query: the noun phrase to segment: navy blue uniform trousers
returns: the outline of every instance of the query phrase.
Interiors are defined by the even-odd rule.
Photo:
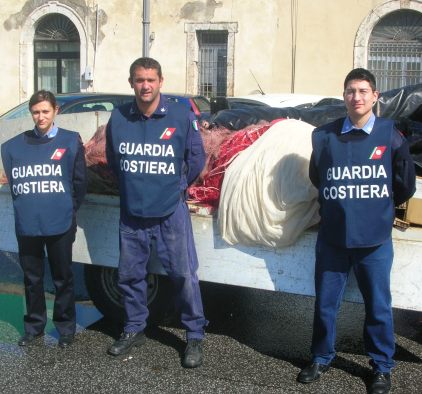
[[[71,268],[72,264],[72,245],[75,239],[76,226],[75,224],[64,234],[49,236],[17,236],[19,251],[19,260],[23,271],[26,302],[26,313],[24,317],[24,332],[34,335],[41,334],[46,326],[47,318],[44,288],[44,261],[46,249],[50,269],[55,289],[55,297],[53,313],[53,322],[60,335],[69,335],[75,333],[76,325],[76,318],[73,273]]]
[[[191,222],[187,204],[181,200],[174,213],[162,218],[142,218],[129,216],[121,212],[119,233],[120,237],[119,286],[123,296],[123,302],[125,310],[125,332],[137,332],[145,330],[148,315],[147,300],[147,263],[150,256],[152,240],[155,240],[158,255],[167,274],[174,284],[177,309],[181,311],[181,322],[186,331],[186,339],[202,339],[204,335],[204,328],[208,323],[204,316],[202,302],[197,274],[198,262],[193,237]]]
[[[336,318],[341,302],[350,270],[353,269],[361,293],[365,302],[364,342],[366,351],[370,359],[370,363],[376,372],[389,372],[394,365],[393,357],[395,348],[390,286],[390,275],[393,258],[393,248],[391,238],[379,246],[362,248],[342,248],[328,244],[318,237],[316,248],[315,283],[316,294],[312,346],[313,361],[323,364],[329,364],[335,356]]]

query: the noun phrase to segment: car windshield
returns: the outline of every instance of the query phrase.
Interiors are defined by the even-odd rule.
[[[5,119],[14,119],[23,117],[28,116],[30,116],[30,112],[28,106],[28,100],[2,115],[0,118]]]

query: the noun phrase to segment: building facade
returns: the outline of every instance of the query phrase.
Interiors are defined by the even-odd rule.
[[[164,91],[182,93],[200,93],[208,96],[243,95],[261,90],[267,93],[302,93],[332,95],[340,95],[344,76],[352,67],[367,67],[375,73],[381,90],[422,82],[422,0],[416,0],[275,0],[140,0],[136,1],[122,0],[17,0],[13,2],[0,0],[0,37],[2,44],[1,68],[3,75],[0,93],[0,114],[26,99],[37,89],[43,88],[58,92],[88,91],[129,93],[128,68],[134,59],[146,54],[159,60],[163,67]]]

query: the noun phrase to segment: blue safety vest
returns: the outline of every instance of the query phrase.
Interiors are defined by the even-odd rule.
[[[341,122],[334,122],[316,129],[312,135],[313,143],[313,155],[320,180],[319,191],[320,213],[321,217],[320,234],[326,242],[342,247],[368,247],[381,244],[390,237],[395,213],[393,199],[392,180],[392,139],[395,132],[393,121],[377,117],[372,131],[369,135],[361,131],[356,131],[357,135],[352,138],[346,134],[340,135]]]
[[[181,181],[186,169],[184,165],[184,158],[186,147],[187,132],[191,122],[188,109],[181,104],[169,103],[157,109],[158,113],[147,119],[137,112],[133,113],[133,105],[130,103],[113,110],[108,126],[111,131],[110,135],[112,148],[114,153],[113,164],[119,179],[119,189],[122,209],[129,215],[139,217],[163,217],[174,212],[181,197]]]
[[[72,197],[73,193],[72,181],[74,164],[78,148],[79,134],[75,132],[62,129],[59,129],[57,135],[46,143],[36,144],[28,143],[26,133],[22,133],[6,142],[2,147],[2,154],[6,172],[13,200],[15,218],[16,234],[23,236],[47,236],[61,234],[67,231],[72,224],[74,210]]]

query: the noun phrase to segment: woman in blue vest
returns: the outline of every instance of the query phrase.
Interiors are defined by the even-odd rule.
[[[406,139],[394,126],[394,121],[375,117],[372,108],[378,97],[374,76],[367,70],[359,68],[353,70],[346,76],[343,94],[348,116],[315,129],[312,136],[313,151],[310,163],[309,173],[312,183],[318,188],[321,220],[316,248],[315,279],[316,298],[311,352],[313,356],[312,362],[298,374],[298,381],[302,383],[314,382],[327,371],[335,356],[336,318],[350,270],[353,270],[365,303],[364,342],[372,370],[368,386],[368,393],[379,394],[388,393],[391,387],[390,372],[394,365],[393,357],[395,349],[390,287],[390,273],[393,261],[392,228],[396,206],[408,200],[415,192],[415,170]]]
[[[58,128],[53,122],[58,109],[55,97],[51,92],[41,90],[32,95],[29,101],[29,107],[35,126],[32,130],[25,131],[1,145],[1,154],[4,168],[10,187],[13,203],[15,219],[15,229],[18,243],[20,263],[24,274],[24,279],[26,302],[26,313],[24,317],[24,334],[17,344],[24,346],[34,343],[36,339],[43,336],[47,320],[45,298],[43,285],[45,248],[56,292],[54,305],[53,320],[59,334],[59,346],[65,348],[73,342],[76,325],[75,303],[72,264],[72,245],[75,239],[76,227],[75,215],[86,193],[86,173],[84,149],[79,133]]]

